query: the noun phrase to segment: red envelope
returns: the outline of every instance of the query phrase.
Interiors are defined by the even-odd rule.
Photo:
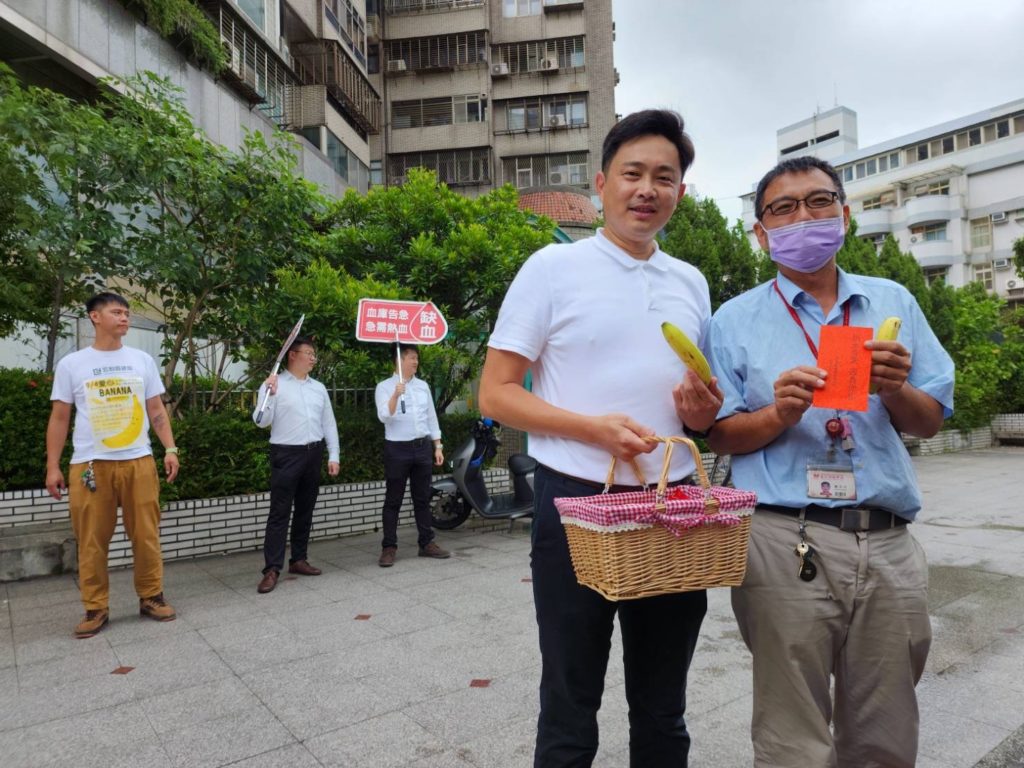
[[[874,332],[872,328],[849,326],[823,326],[820,333],[817,366],[828,372],[824,387],[815,391],[812,402],[815,407],[853,411],[867,411],[871,368],[871,350],[864,347],[864,343],[872,339]]]

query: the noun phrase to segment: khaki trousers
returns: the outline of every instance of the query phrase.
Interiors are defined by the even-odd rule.
[[[923,672],[932,638],[927,608],[927,565],[923,551],[906,526],[882,531],[855,533],[821,524],[807,522],[807,541],[816,551],[817,578],[807,583],[798,578],[799,561],[794,550],[799,541],[798,519],[760,510],[753,517],[746,578],[741,586],[733,589],[732,602],[741,633],[753,656],[754,691],[752,733],[756,766],[778,768],[913,768],[916,759],[919,718],[914,688]],[[830,688],[830,677],[834,677],[834,700]]]
[[[160,507],[159,502],[159,482],[155,462],[152,455],[136,459],[121,461],[97,460],[93,462],[96,491],[90,491],[82,484],[81,477],[88,463],[71,464],[68,484],[71,520],[77,540],[81,599],[86,610],[108,608],[109,601],[108,554],[117,519],[118,506],[122,508],[125,531],[131,542],[134,560],[134,585],[139,598],[151,597],[162,592],[162,557],[159,538]]]

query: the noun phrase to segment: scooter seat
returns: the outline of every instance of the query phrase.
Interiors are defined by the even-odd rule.
[[[533,458],[525,454],[517,453],[509,457],[508,462],[509,469],[513,474],[524,475],[534,471],[537,466],[537,461]]]

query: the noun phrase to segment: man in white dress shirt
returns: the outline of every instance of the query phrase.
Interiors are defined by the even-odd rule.
[[[275,588],[284,563],[285,546],[291,517],[291,549],[288,569],[290,573],[313,576],[320,575],[321,570],[310,565],[307,559],[307,548],[314,507],[318,496],[325,443],[328,451],[328,474],[335,477],[340,471],[338,432],[329,394],[324,386],[309,375],[317,360],[312,340],[299,336],[289,348],[285,373],[269,376],[261,387],[257,401],[261,402],[268,387],[271,394],[261,420],[257,424],[262,428],[270,427],[271,501],[264,542],[265,567],[258,588],[258,593],[268,593]],[[293,502],[296,510],[291,514]]]
[[[440,429],[429,386],[415,375],[418,368],[418,350],[416,346],[401,344],[400,349],[401,370],[377,385],[375,395],[378,417],[385,426],[385,450],[384,455],[386,492],[382,515],[383,538],[382,551],[378,563],[382,568],[394,565],[397,552],[397,523],[407,481],[410,485],[418,534],[419,556],[441,559],[449,558],[450,553],[435,544],[430,507],[431,463],[440,466],[444,460]]]

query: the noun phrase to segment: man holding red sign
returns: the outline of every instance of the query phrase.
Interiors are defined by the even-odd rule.
[[[731,454],[735,486],[756,492],[760,503],[753,521],[746,578],[731,598],[742,636],[753,656],[754,700],[752,731],[756,766],[914,766],[917,751],[918,713],[914,688],[924,669],[931,638],[926,598],[928,572],[923,550],[906,528],[921,509],[921,497],[901,432],[926,438],[935,434],[952,411],[954,367],[909,291],[890,280],[847,274],[835,262],[850,218],[842,182],[831,165],[813,157],[782,161],[760,181],[755,196],[756,236],[778,267],[778,277],[724,304],[711,320],[709,358],[725,400],[708,440],[717,453]],[[901,317],[903,333],[897,341],[871,339],[889,316]],[[702,383],[688,378],[683,387],[699,391]]]

